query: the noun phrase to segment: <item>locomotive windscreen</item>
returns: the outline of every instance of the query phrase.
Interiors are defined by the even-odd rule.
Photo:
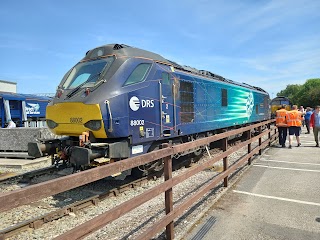
[[[63,84],[63,89],[72,89],[80,87],[91,87],[95,85],[95,84],[100,78],[107,70],[111,64],[114,59],[114,57],[110,57],[102,59],[93,61],[81,62],[76,65],[71,71],[69,75]]]

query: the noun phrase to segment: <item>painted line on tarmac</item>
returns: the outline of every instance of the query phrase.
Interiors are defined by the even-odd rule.
[[[300,143],[316,143],[315,140],[302,140],[304,141]],[[289,143],[288,141],[287,143]]]
[[[275,169],[288,170],[299,171],[312,172],[316,172],[320,173],[320,170],[305,169],[291,168],[275,167],[263,165],[254,164],[253,166],[259,167],[270,168]]]
[[[319,203],[304,201],[293,199],[278,197],[267,195],[258,194],[247,192],[235,190],[233,190],[233,192],[241,194],[243,194],[251,196],[259,197],[263,198],[272,199],[283,201],[296,203],[303,204],[307,205],[320,206],[320,203]]]
[[[320,164],[312,163],[305,163],[299,162],[285,161],[272,160],[268,160],[260,159],[260,161],[272,162],[287,163],[300,164],[305,165],[309,165],[320,166]]]

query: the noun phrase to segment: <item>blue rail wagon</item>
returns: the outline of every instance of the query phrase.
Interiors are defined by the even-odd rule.
[[[0,92],[0,123],[2,128],[6,127],[7,121],[10,119],[14,121],[18,127],[41,127],[45,126],[45,119],[46,107],[50,101],[50,97],[44,97],[35,95],[27,94],[23,94],[4,92]]]

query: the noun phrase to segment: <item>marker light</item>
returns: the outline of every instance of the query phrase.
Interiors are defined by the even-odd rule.
[[[90,90],[91,89],[87,88],[85,90],[85,96],[88,96],[90,92]]]
[[[57,89],[56,93],[56,97],[59,98],[60,98],[63,92],[63,90],[61,89]]]
[[[46,120],[47,126],[51,129],[53,129],[57,127],[58,125],[59,124],[55,122],[52,120],[48,119]]]
[[[96,131],[100,129],[102,125],[101,124],[101,120],[91,120],[87,122],[83,125],[86,127],[94,131]]]

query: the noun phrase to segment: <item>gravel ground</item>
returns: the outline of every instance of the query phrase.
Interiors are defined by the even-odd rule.
[[[12,168],[0,167],[0,173],[7,173],[22,174],[35,170],[48,167],[51,165],[51,162],[47,162],[45,163],[40,163],[35,165],[29,166],[25,166],[22,168]],[[18,179],[10,179],[12,180],[1,182],[0,185],[0,192],[6,192],[15,190],[25,186],[27,185],[18,183]]]
[[[24,168],[14,168],[0,167],[0,172],[3,173],[9,172],[21,174],[34,170],[47,167],[51,165],[51,161],[48,161],[44,163],[39,163],[35,165],[27,166],[22,167]],[[30,161],[32,161],[31,159]]]
[[[67,217],[62,218],[44,225],[40,229],[23,232],[9,239],[51,239],[85,222],[130,199],[163,182],[163,177],[153,181],[150,181],[142,186],[131,189],[120,194],[116,197],[111,197],[99,203],[98,206],[93,206],[71,214]],[[92,195],[114,188],[118,183],[105,180],[101,180],[72,190],[67,192],[43,199],[34,203],[1,213],[0,224],[0,229],[4,229],[17,223],[28,219],[32,216],[36,217]],[[164,215],[164,194],[162,194],[151,200],[104,227],[86,238],[91,240],[96,239],[133,239],[152,225]],[[225,189],[221,187],[212,190],[197,203],[187,211],[180,218],[175,220],[175,239],[182,239],[187,229],[191,228],[196,223],[199,218],[212,204]],[[185,199],[196,191],[200,186],[214,178],[218,174],[214,169],[220,170],[221,163],[214,168],[205,170],[174,187],[173,191],[174,205],[181,204]],[[244,148],[228,156],[229,164],[233,163],[247,152],[247,147]],[[22,187],[16,184],[9,184],[7,188],[1,185],[0,190],[2,192],[13,190]],[[188,168],[183,168],[174,172],[173,177],[187,171]],[[193,165],[201,164],[209,158],[206,154],[201,160]],[[161,234],[153,239],[165,239],[165,235]],[[246,166],[238,172],[238,175],[245,170]],[[236,181],[236,178],[232,178],[229,183]],[[217,153],[217,151],[211,150],[211,154]],[[252,149],[258,144],[253,143]],[[38,181],[43,181],[39,178]]]

